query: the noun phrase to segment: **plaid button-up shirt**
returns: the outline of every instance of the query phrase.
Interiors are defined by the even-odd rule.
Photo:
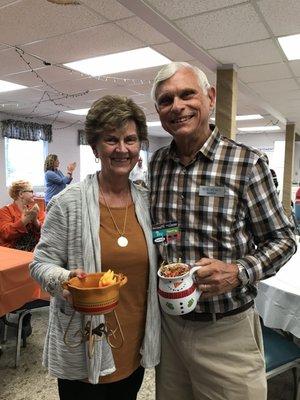
[[[181,231],[181,237],[175,244],[168,244],[168,261],[174,262],[181,258],[183,262],[192,264],[203,257],[218,259],[227,263],[239,262],[246,268],[250,281],[246,287],[238,287],[227,293],[205,300],[199,300],[196,311],[200,312],[226,312],[244,305],[254,298],[256,294],[255,282],[272,275],[289,260],[296,250],[296,244],[292,225],[285,213],[279,200],[265,156],[257,150],[231,140],[220,135],[216,127],[210,136],[189,165],[184,166],[179,162],[174,143],[155,152],[150,163],[151,210],[153,223],[157,224],[169,221],[177,221]],[[158,245],[162,258],[167,259],[163,245]]]

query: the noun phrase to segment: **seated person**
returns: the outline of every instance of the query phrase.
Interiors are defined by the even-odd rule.
[[[12,183],[11,187],[9,189],[9,194],[13,201],[12,203],[0,209],[0,246],[9,247],[27,251],[33,251],[39,239],[41,226],[45,217],[45,212],[40,210],[38,205],[34,203],[34,197],[32,185],[27,181],[20,180]]]

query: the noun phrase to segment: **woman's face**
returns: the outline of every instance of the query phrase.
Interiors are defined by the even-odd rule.
[[[94,150],[95,156],[100,158],[102,166],[101,170],[104,174],[121,175],[128,177],[130,172],[135,165],[139,157],[140,143],[135,122],[131,120],[126,123],[121,129],[102,133],[99,141]]]
[[[34,194],[33,187],[30,185],[26,185],[23,190],[20,191],[19,196],[19,197],[22,201],[24,205],[27,205],[33,202]]]
[[[53,165],[55,169],[58,169],[60,163],[58,159],[58,157],[55,161],[54,159]]]

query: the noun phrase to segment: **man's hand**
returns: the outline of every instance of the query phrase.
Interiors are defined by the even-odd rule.
[[[80,268],[72,270],[71,271],[69,275],[69,279],[74,278],[72,277],[77,277],[80,279],[81,279],[85,278],[87,274]],[[65,299],[70,305],[74,305],[73,304],[72,294],[67,289],[63,289],[62,295]]]
[[[238,268],[236,264],[228,264],[219,260],[215,259],[206,258],[202,258],[195,264],[202,267],[196,273],[196,279],[199,285],[199,289],[202,293],[201,294],[202,299],[212,298],[213,296],[222,294],[230,291],[241,284],[238,278]]]

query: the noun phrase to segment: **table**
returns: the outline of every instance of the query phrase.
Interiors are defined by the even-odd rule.
[[[30,277],[28,265],[33,259],[33,253],[14,249],[0,246],[0,317],[21,307],[26,303],[34,300],[41,299],[48,300],[49,296],[47,293],[43,292],[37,282]]]
[[[258,311],[264,322],[264,325],[271,328],[280,329],[293,334],[296,338],[300,338],[300,249],[292,257],[285,266],[282,267],[275,276],[259,282],[258,285],[258,295],[255,301],[255,304]]]

